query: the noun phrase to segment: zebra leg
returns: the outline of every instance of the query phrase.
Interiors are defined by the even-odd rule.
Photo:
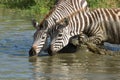
[[[98,45],[91,43],[87,42],[84,44],[88,46],[87,47],[89,50],[90,51],[96,54],[105,54],[104,50],[106,49],[102,49],[97,46]]]
[[[83,43],[90,42],[90,43],[97,44],[102,44],[102,43],[104,40],[105,39],[100,36],[92,36],[87,38],[82,38],[82,40],[79,40]]]
[[[76,46],[79,46],[79,38],[78,40],[79,36],[75,36],[71,38],[69,42],[70,43]]]
[[[84,44],[85,40],[88,38],[87,35],[86,35],[82,33],[82,34],[79,35],[78,38],[79,45]]]
[[[93,37],[84,38],[82,42],[86,45],[87,45],[88,49],[94,52],[97,52],[99,54],[105,54],[105,53],[104,49],[105,51],[104,44],[105,39],[104,36],[91,36]]]
[[[90,34],[86,33],[87,37],[84,37],[85,35],[82,31],[80,36],[83,36],[82,41],[81,39],[82,43],[87,42],[89,42],[95,44],[100,44],[106,40],[107,39],[106,34],[103,29],[102,30],[100,25],[96,25],[97,27],[98,28],[92,31],[92,29],[90,35],[92,36],[87,36]]]

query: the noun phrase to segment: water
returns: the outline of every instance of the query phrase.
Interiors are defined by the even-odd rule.
[[[23,18],[22,19],[20,15],[16,15],[10,12],[5,12],[2,10],[0,10],[1,11],[0,14],[0,56],[0,80],[120,80],[120,56],[119,56],[99,55],[90,53],[84,50],[80,50],[75,53],[65,54],[60,54],[53,56],[44,55],[44,54],[48,54],[43,52],[42,55],[36,58],[29,58],[28,56],[28,52],[31,46],[32,42],[32,37],[35,30],[33,29],[31,24],[30,21]]]

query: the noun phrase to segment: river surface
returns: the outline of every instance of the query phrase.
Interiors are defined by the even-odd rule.
[[[17,14],[11,12],[7,12],[3,10],[1,10],[0,13],[0,80],[120,80],[120,56],[119,56],[99,55],[90,53],[85,50],[80,50],[75,53],[65,54],[60,54],[53,56],[48,56],[47,53],[42,52],[42,55],[34,59],[30,59],[28,56],[28,52],[32,44],[32,39],[33,34],[35,31],[31,24],[30,20],[24,18],[19,15],[15,15]]]

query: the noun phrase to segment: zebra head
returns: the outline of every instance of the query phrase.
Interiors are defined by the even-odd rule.
[[[32,20],[33,27],[37,28],[36,29],[36,32],[34,34],[33,38],[34,38],[32,46],[29,52],[29,56],[34,56],[39,54],[39,53],[42,49],[43,48],[47,38],[47,29],[48,31],[47,27],[48,23],[46,20],[42,23],[44,24],[39,25],[38,21],[37,23],[36,20]]]
[[[68,22],[68,20],[65,18],[63,21],[56,23],[55,27],[56,29],[55,33],[56,31],[56,36],[54,36],[54,38],[52,40],[51,45],[51,49],[52,53],[58,52],[59,51],[69,43],[70,36],[68,26],[67,28]]]

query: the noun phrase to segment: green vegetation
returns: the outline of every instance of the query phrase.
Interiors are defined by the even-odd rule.
[[[45,13],[46,15],[53,6],[55,1],[56,0],[0,0],[0,6],[1,4],[0,8],[2,6],[3,8],[3,4],[5,8],[13,10],[13,11],[16,10],[16,12],[20,13],[21,15],[25,15],[31,17],[39,18],[39,19],[44,17],[45,15]]]
[[[33,0],[0,0],[0,3],[3,4],[8,8],[22,8],[20,9],[29,8],[31,6],[35,5],[35,1]]]
[[[35,0],[36,5],[35,3],[35,5],[30,7],[30,12],[32,15],[36,15],[35,16],[40,18],[41,15],[41,19],[46,13],[48,13],[51,8],[52,8],[54,4],[54,0]]]
[[[52,7],[53,7],[56,0],[0,0],[0,5],[1,3],[0,7],[4,5],[6,8],[15,9],[15,10],[20,12],[20,14],[29,16],[41,19],[46,15],[44,14],[47,14]],[[88,6],[89,4],[90,8],[96,8],[100,7],[104,8],[108,7],[107,8],[113,7],[111,8],[116,7],[120,7],[120,0],[87,0],[88,2]]]
[[[120,7],[120,0],[87,0],[90,7],[93,8],[113,8]]]

